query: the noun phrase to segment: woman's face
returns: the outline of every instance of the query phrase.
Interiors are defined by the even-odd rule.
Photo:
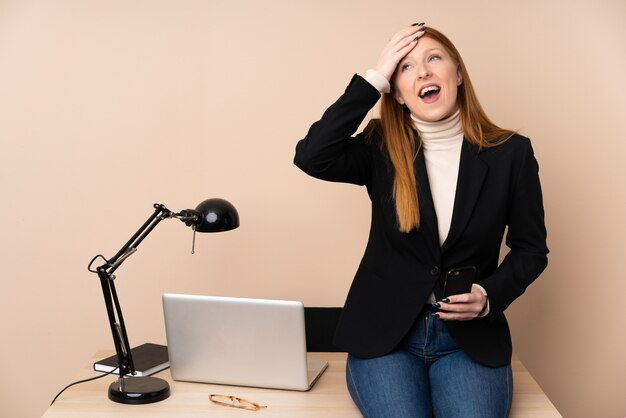
[[[422,37],[412,51],[400,61],[394,75],[395,91],[395,98],[401,104],[406,105],[414,116],[420,120],[432,122],[441,120],[453,114],[457,109],[457,91],[462,82],[462,77],[457,64],[438,41],[428,37]]]

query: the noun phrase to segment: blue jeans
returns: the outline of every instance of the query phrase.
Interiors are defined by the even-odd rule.
[[[474,418],[507,417],[511,407],[513,388],[511,365],[492,369],[471,359],[455,342],[448,332],[443,320],[431,316],[425,309],[419,316],[409,333],[399,347],[388,355],[370,359],[360,359],[349,355],[346,370],[348,388],[352,398],[365,418],[429,418],[434,415],[438,418]]]

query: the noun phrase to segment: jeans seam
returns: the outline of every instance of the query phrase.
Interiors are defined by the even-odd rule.
[[[508,366],[507,374],[507,378],[508,400],[508,408],[505,417],[509,417],[512,406],[513,388],[513,383],[514,385],[512,374],[512,365]]]
[[[433,352],[440,352],[440,348],[439,339],[442,324],[437,322],[438,321],[442,321],[437,319],[433,319],[433,325],[432,323],[433,331],[434,348]]]
[[[365,418],[369,417],[369,414],[365,408],[365,404],[364,404],[358,389],[356,385],[356,381],[355,380],[348,362],[347,365],[347,370],[353,383],[352,385],[353,387],[359,403],[357,406],[361,412],[364,417]]]
[[[433,318],[427,313],[424,317],[424,339],[422,345],[422,352],[425,357],[429,355],[430,352],[428,348],[428,343],[430,336],[430,322],[431,322]]]

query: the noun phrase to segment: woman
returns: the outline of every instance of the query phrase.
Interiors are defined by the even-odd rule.
[[[364,416],[369,417],[467,417],[507,417],[512,398],[511,339],[504,311],[547,266],[546,232],[537,163],[529,139],[495,126],[482,110],[461,57],[452,43],[441,33],[420,23],[397,32],[383,50],[377,66],[363,77],[355,75],[342,96],[322,115],[296,147],[295,164],[307,173],[320,179],[366,185],[372,204],[371,228],[366,250],[351,287],[335,337],[335,344],[348,352],[347,379],[351,396]],[[443,296],[445,284],[454,269],[463,268],[474,273],[473,284],[463,293]],[[380,120],[372,120],[363,132],[351,138],[374,104],[382,97]],[[499,250],[505,231],[509,252],[498,266]]]

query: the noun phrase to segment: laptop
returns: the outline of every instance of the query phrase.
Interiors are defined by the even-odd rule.
[[[302,302],[293,301],[173,294],[162,295],[171,374],[173,380],[306,391],[311,389],[328,365],[326,360],[307,359],[304,313]]]

